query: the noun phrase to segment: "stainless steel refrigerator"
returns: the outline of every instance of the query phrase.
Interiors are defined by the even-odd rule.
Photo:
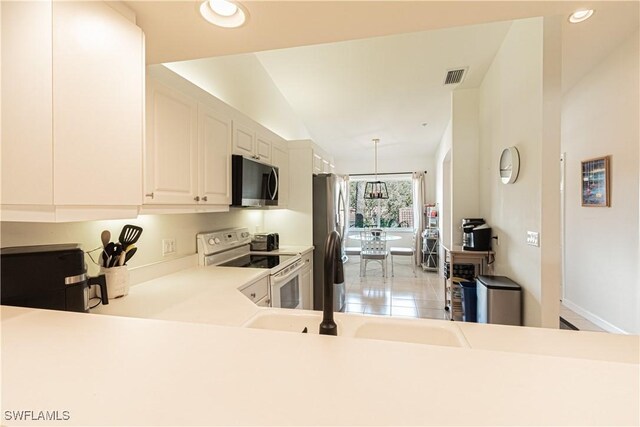
[[[330,232],[336,230],[340,235],[343,244],[341,249],[344,253],[344,242],[346,226],[346,203],[347,189],[344,177],[334,174],[319,174],[313,176],[313,237],[314,253],[313,302],[314,310],[323,310],[324,262],[324,254],[326,239]],[[343,311],[345,307],[345,283],[337,284],[334,289],[334,311]]]

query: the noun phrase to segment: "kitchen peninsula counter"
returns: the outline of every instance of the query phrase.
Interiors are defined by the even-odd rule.
[[[301,311],[258,308],[237,289],[264,278],[269,273],[262,269],[219,267],[193,267],[132,286],[129,295],[94,309],[91,314],[41,310],[2,306],[2,425],[22,424],[6,419],[6,411],[34,410],[69,411],[69,421],[56,421],[56,425],[430,425],[597,424],[640,424],[640,337],[495,325],[481,325],[425,319],[412,322],[459,328],[468,347],[451,347],[338,336],[333,337],[239,327],[268,311],[283,314]],[[363,315],[336,314],[336,320],[343,324],[368,317]],[[378,322],[387,322],[386,317],[371,317]]]
[[[243,287],[268,276],[270,270],[255,268],[212,267],[194,267],[135,285],[131,287],[127,296],[109,300],[109,305],[101,305],[91,310],[91,313],[151,319],[193,322],[235,326],[241,325],[260,309],[238,290]]]
[[[444,425],[457,424],[486,425],[639,424],[639,365],[635,364],[395,342],[270,331],[196,323],[167,321],[8,307],[2,306],[2,408],[5,425],[21,424],[6,419],[6,411],[35,410],[68,411],[70,418],[55,425]]]

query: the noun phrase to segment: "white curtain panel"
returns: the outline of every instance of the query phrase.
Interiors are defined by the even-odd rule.
[[[424,215],[423,211],[426,197],[425,193],[426,189],[425,181],[426,177],[426,172],[413,172],[412,177],[413,201],[414,233],[416,234],[415,249],[415,261],[418,266],[421,261],[421,257],[422,253],[421,249],[422,243],[421,234],[425,227],[424,220]]]

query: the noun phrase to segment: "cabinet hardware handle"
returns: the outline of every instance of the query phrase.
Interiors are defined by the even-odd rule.
[[[249,295],[253,298],[257,297],[256,296],[256,293],[252,293]]]
[[[149,193],[145,194],[145,197],[151,197],[149,198],[154,199],[154,192]]]
[[[203,196],[202,199],[203,201],[207,202],[208,201],[208,197],[207,196]]]
[[[194,197],[194,199],[196,202],[200,201],[200,197],[199,196],[195,196],[197,197]]]

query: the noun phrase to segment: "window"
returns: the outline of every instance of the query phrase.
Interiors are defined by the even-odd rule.
[[[413,216],[413,203],[412,180],[411,175],[404,174],[400,175],[384,175],[384,181],[388,189],[389,199],[364,199],[365,182],[374,180],[374,176],[366,176],[350,177],[349,186],[349,229],[355,229],[371,227],[382,228],[407,228],[412,229],[414,225]]]

